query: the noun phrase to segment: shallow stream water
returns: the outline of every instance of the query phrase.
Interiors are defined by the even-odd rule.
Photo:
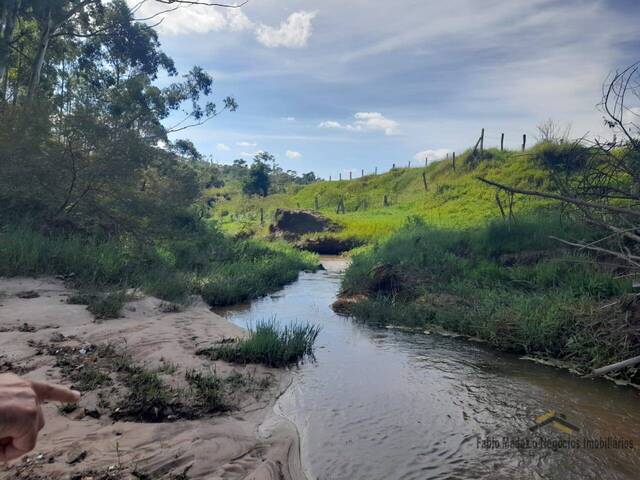
[[[295,369],[293,384],[276,404],[275,411],[295,423],[301,435],[303,463],[310,479],[326,480],[467,479],[640,479],[640,393],[634,389],[618,386],[603,380],[583,380],[569,373],[496,352],[480,344],[454,338],[373,328],[336,315],[330,308],[338,292],[345,262],[335,257],[322,258],[326,271],[301,274],[299,280],[273,295],[256,301],[250,305],[220,312],[243,328],[259,319],[275,317],[281,322],[308,321],[323,327],[317,343],[316,358]],[[530,432],[538,416],[553,410],[579,430],[568,434],[552,423]]]

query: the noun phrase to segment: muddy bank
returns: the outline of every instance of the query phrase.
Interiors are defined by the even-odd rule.
[[[278,423],[266,434],[258,435],[258,428],[271,410],[272,404],[291,381],[288,372],[254,366],[238,367],[219,362],[212,362],[194,354],[199,348],[226,339],[243,336],[245,331],[211,312],[204,303],[197,301],[183,311],[169,312],[161,300],[141,296],[125,305],[122,318],[97,323],[83,305],[69,305],[66,300],[72,293],[57,279],[0,279],[0,350],[0,370],[22,374],[29,378],[67,384],[79,379],[74,369],[95,370],[77,408],[60,408],[52,403],[44,406],[47,423],[41,434],[36,450],[0,473],[0,478],[56,479],[61,478],[139,478],[224,479],[229,478],[268,479],[302,479],[295,428],[285,423]],[[252,388],[229,387],[228,406],[223,413],[202,413],[196,418],[166,414],[162,423],[119,420],[116,412],[127,398],[120,391],[121,372],[104,372],[104,345],[126,355],[129,362],[145,372],[157,372],[162,381],[178,391],[191,372],[210,372],[222,379],[250,379],[257,386]]]
[[[275,213],[275,222],[269,226],[269,231],[272,238],[281,238],[291,243],[297,248],[322,255],[338,255],[362,245],[363,243],[353,238],[340,238],[335,235],[342,230],[341,226],[331,220],[316,212],[304,210],[294,210],[278,209]]]

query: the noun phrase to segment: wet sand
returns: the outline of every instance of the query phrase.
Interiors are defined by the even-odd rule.
[[[160,299],[141,297],[125,305],[122,318],[96,322],[85,306],[67,304],[66,300],[72,292],[60,280],[49,278],[0,279],[0,367],[3,372],[13,371],[31,379],[67,384],[55,364],[55,359],[37,347],[38,342],[49,343],[53,337],[66,338],[60,345],[110,344],[127,351],[136,362],[151,368],[168,362],[177,366],[176,377],[193,368],[210,368],[222,376],[236,371],[260,378],[270,377],[272,386],[259,397],[245,395],[231,412],[195,420],[183,420],[157,424],[114,421],[106,415],[96,418],[81,414],[62,415],[55,404],[44,405],[46,423],[35,450],[8,467],[0,467],[0,478],[58,479],[90,477],[87,472],[107,472],[104,477],[95,474],[92,478],[138,478],[127,473],[134,469],[152,478],[175,478],[186,471],[189,479],[304,479],[300,465],[298,436],[294,426],[284,421],[278,422],[265,434],[259,427],[271,411],[276,399],[292,381],[287,371],[252,366],[234,367],[222,362],[212,362],[195,355],[197,349],[223,339],[244,336],[246,331],[213,313],[199,300],[180,312],[163,314]],[[97,397],[88,391],[78,405],[88,411],[96,409]],[[36,298],[19,298],[18,293],[27,291],[37,292]],[[76,455],[80,459],[69,464]]]

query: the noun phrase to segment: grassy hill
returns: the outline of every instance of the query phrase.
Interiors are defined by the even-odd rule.
[[[524,152],[503,152],[489,149],[481,161],[473,164],[469,151],[457,158],[455,171],[451,160],[436,162],[425,168],[400,168],[375,176],[371,175],[349,181],[323,181],[305,186],[289,186],[286,193],[270,195],[265,198],[243,196],[238,182],[227,183],[223,189],[214,189],[208,193],[220,198],[214,216],[226,231],[233,233],[244,231],[265,235],[276,208],[307,209],[316,210],[316,199],[319,211],[344,227],[337,235],[343,238],[354,238],[367,242],[383,238],[400,228],[409,217],[418,216],[434,226],[458,229],[483,225],[489,220],[501,216],[494,190],[478,181],[476,177],[481,176],[512,185],[545,188],[549,176],[540,168],[535,148]],[[513,206],[514,213],[533,210],[549,203],[538,199],[518,199]],[[336,210],[341,197],[344,201],[346,213],[337,214]],[[260,226],[260,208],[264,209],[264,224]],[[424,186],[422,172],[426,172],[428,190]],[[503,204],[507,209],[507,198],[502,198]],[[385,195],[389,206],[384,206]]]

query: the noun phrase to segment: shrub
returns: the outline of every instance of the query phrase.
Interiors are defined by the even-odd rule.
[[[201,350],[199,354],[205,355],[213,360],[223,360],[234,363],[246,364],[251,363],[263,364],[272,367],[280,367],[298,363],[306,357],[313,355],[314,344],[320,331],[319,327],[306,324],[293,323],[282,327],[274,320],[257,322],[255,329],[251,330],[247,339],[240,340],[232,344],[224,344]]]
[[[223,380],[214,373],[207,372],[205,373],[194,371],[187,371],[185,377],[192,389],[192,395],[194,400],[203,411],[210,413],[225,411],[229,408],[224,400],[225,396],[225,385]]]
[[[576,172],[585,167],[590,155],[590,150],[576,142],[558,143],[549,141],[545,141],[540,143],[532,150],[534,157],[541,166],[549,170],[556,171],[563,173],[572,172]]]

